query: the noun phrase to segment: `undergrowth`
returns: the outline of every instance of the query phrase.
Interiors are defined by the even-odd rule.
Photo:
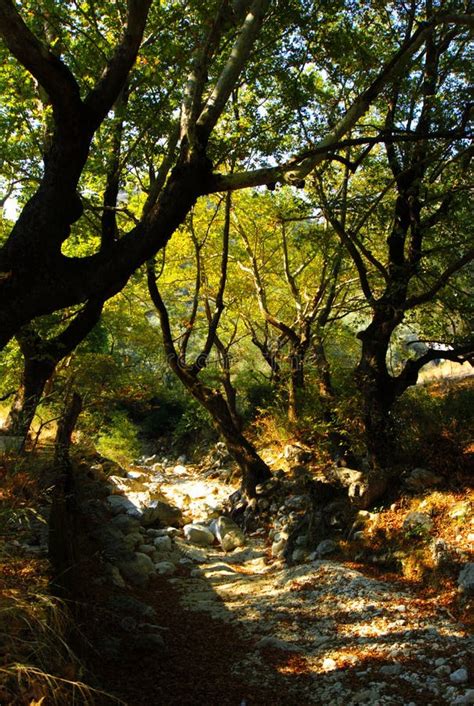
[[[122,703],[87,684],[86,670],[70,644],[70,638],[76,628],[68,606],[50,593],[50,564],[45,558],[29,552],[29,544],[39,522],[45,522],[37,510],[47,499],[48,488],[44,483],[44,468],[36,456],[31,455],[26,459],[18,460],[3,458],[0,462],[1,493],[0,498],[0,704],[7,706],[62,706],[75,704],[85,706],[101,703]]]

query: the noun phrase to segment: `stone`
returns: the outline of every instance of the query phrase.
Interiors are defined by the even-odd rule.
[[[293,495],[285,500],[285,507],[290,510],[297,510],[295,511],[306,510],[311,504],[311,498],[307,495]]]
[[[337,664],[335,660],[332,658],[325,658],[323,661],[322,668],[327,671],[331,671],[337,668]]]
[[[432,558],[436,568],[442,569],[451,566],[454,560],[453,557],[453,553],[450,549],[447,543],[443,539],[439,539],[439,538],[434,540],[431,547],[431,552]]]
[[[325,556],[331,554],[336,551],[337,551],[338,547],[338,543],[331,539],[327,539],[320,542],[316,548],[316,555],[319,557]]]
[[[142,525],[145,527],[150,527],[162,525],[182,525],[182,514],[180,509],[160,500],[153,500],[150,504],[144,511],[141,520]]]
[[[256,488],[256,494],[260,496],[267,496],[272,494],[275,490],[279,488],[280,484],[280,480],[274,476],[266,481],[257,485]]]
[[[395,676],[399,675],[402,671],[402,668],[400,664],[396,663],[395,664],[383,665],[380,669],[380,673],[386,676]]]
[[[176,566],[172,562],[168,561],[161,561],[156,563],[155,564],[155,569],[158,574],[164,576],[170,576],[176,573]]]
[[[292,556],[292,562],[297,563],[305,561],[305,560],[307,556],[307,552],[304,548],[300,547],[298,547],[293,551]]]
[[[137,547],[137,551],[138,551],[145,554],[150,555],[154,554],[156,550],[155,549],[153,545],[147,544],[141,544]]]
[[[105,566],[108,575],[112,584],[119,588],[125,588],[126,584],[118,568],[110,563],[106,563]]]
[[[187,473],[187,470],[185,466],[181,464],[177,464],[173,469],[173,473],[176,475],[183,475]]]
[[[120,514],[113,518],[110,522],[111,525],[117,528],[125,534],[129,534],[133,532],[137,531],[140,526],[139,520],[134,517],[128,515]]]
[[[468,673],[466,669],[464,668],[460,668],[450,674],[450,681],[454,684],[462,684],[468,681]]]
[[[161,553],[164,552],[170,552],[172,549],[172,542],[171,538],[167,535],[161,536],[155,538],[153,543],[156,550]]]
[[[131,560],[127,561],[123,561],[118,564],[119,571],[125,579],[134,585],[141,586],[145,586],[148,582],[150,574],[154,572],[155,568],[153,562],[149,556],[140,552],[136,552]]]
[[[244,534],[240,528],[231,518],[224,516],[220,516],[218,519],[212,522],[210,528],[225,551],[228,552],[232,551],[237,548],[244,546],[246,542]]]
[[[215,540],[214,534],[206,527],[204,525],[191,523],[193,524],[186,524],[183,529],[185,537],[188,541],[199,546],[209,546],[213,544]]]
[[[419,491],[439,485],[443,482],[443,478],[428,470],[423,468],[414,468],[405,481],[405,485],[412,490],[419,490]]]
[[[287,545],[287,541],[284,537],[272,543],[271,550],[272,557],[277,558],[281,558],[284,554]]]
[[[405,531],[424,532],[429,532],[433,526],[433,522],[431,518],[428,514],[421,512],[414,511],[409,513],[405,518],[403,524],[403,528]]]
[[[116,515],[123,513],[132,516],[130,517],[141,518],[142,512],[137,505],[132,502],[129,498],[122,495],[110,495],[105,499],[112,513]]]
[[[464,566],[460,572],[458,579],[458,588],[460,592],[465,594],[470,595],[474,594],[474,562],[469,562]]]
[[[144,474],[140,471],[131,470],[127,471],[126,476],[128,479],[135,480],[144,479]]]
[[[121,616],[125,614],[129,615],[138,620],[146,620],[148,621],[156,619],[156,612],[153,607],[137,599],[130,595],[122,594],[110,596],[108,603],[110,610]]]
[[[474,704],[474,689],[470,689],[464,694],[460,695],[452,702],[453,706],[457,706],[470,705]]]
[[[124,537],[123,543],[126,548],[131,550],[135,550],[143,541],[143,537],[138,532],[134,532],[126,535]]]

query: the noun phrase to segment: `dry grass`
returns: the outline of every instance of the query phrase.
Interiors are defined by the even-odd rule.
[[[45,468],[31,455],[27,460],[21,461],[3,458],[0,467],[2,487],[0,497],[0,704],[17,706],[81,704],[85,706],[99,703],[99,696],[104,703],[105,695],[85,683],[85,669],[70,645],[70,637],[76,627],[66,605],[49,593],[49,563],[46,559],[30,554],[25,547],[25,542],[30,538],[32,522],[38,524],[39,516],[35,508],[45,503],[45,491],[40,480]],[[118,701],[110,698],[109,703]]]

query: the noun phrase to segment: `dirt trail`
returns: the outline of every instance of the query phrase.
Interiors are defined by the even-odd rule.
[[[226,554],[215,546],[198,548],[176,537],[183,559],[173,576],[154,578],[148,588],[133,589],[134,597],[155,609],[164,646],[155,652],[134,649],[136,634],[118,661],[101,655],[99,673],[102,685],[118,695],[130,706],[146,704],[209,706],[295,705],[328,703],[332,706],[451,704],[474,703],[474,691],[468,687],[473,643],[464,630],[435,599],[422,598],[400,582],[367,576],[355,566],[327,560],[317,560],[292,567],[271,558],[263,537],[250,537],[246,546]],[[229,485],[216,480],[203,481],[192,468],[183,468],[176,479],[157,474],[155,480],[171,502],[181,505],[196,520],[202,520],[213,506],[229,493]],[[132,632],[141,631],[139,622],[129,625]],[[108,629],[99,619],[100,630]]]

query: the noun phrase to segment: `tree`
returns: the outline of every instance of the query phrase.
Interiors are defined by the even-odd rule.
[[[228,192],[225,202],[225,216],[223,226],[223,241],[219,280],[212,309],[209,295],[204,294],[204,314],[207,324],[202,347],[199,353],[189,362],[188,348],[192,334],[197,326],[199,309],[203,286],[209,287],[203,261],[202,251],[209,234],[209,226],[203,238],[199,238],[192,227],[192,238],[194,247],[196,271],[195,285],[190,312],[184,323],[184,330],[180,337],[179,347],[176,346],[171,326],[169,313],[157,285],[157,275],[152,262],[148,266],[148,286],[150,295],[159,315],[164,348],[169,366],[190,393],[209,413],[216,428],[224,439],[229,452],[242,470],[242,490],[248,500],[256,496],[256,486],[271,477],[271,472],[254,447],[244,435],[235,402],[235,390],[231,381],[229,361],[229,348],[222,342],[219,332],[219,326],[224,308],[224,295],[227,277],[230,229],[231,196]],[[208,364],[210,353],[214,347],[218,352],[224,373],[221,385],[216,387],[202,380],[202,373]]]
[[[261,352],[280,388],[286,383],[285,397],[289,422],[295,423],[299,420],[306,392],[305,365],[310,352],[314,363],[321,363],[320,387],[330,389],[329,371],[324,352],[323,329],[327,324],[336,299],[342,292],[338,281],[342,260],[342,250],[318,222],[305,215],[309,205],[304,202],[290,201],[282,196],[267,215],[267,223],[256,217],[255,209],[251,211],[244,206],[237,210],[235,220],[249,264],[240,263],[241,268],[252,276],[255,295],[263,322],[260,326],[254,314],[246,318],[253,342]],[[269,333],[269,328],[273,329],[273,337]]]
[[[384,125],[384,153],[373,154],[352,194],[353,204],[351,222],[343,223],[337,213],[337,197],[328,195],[321,175],[318,192],[327,217],[350,254],[357,269],[361,288],[371,311],[368,325],[357,335],[362,343],[361,355],[356,371],[356,381],[362,397],[366,439],[373,470],[379,479],[381,469],[390,470],[395,456],[391,412],[395,401],[410,386],[416,383],[419,370],[430,361],[442,357],[460,362],[473,358],[474,350],[472,339],[444,340],[452,346],[443,352],[432,349],[417,357],[407,359],[397,375],[389,372],[388,355],[392,335],[410,312],[438,300],[440,294],[474,258],[465,218],[462,214],[471,152],[466,140],[469,109],[462,94],[465,66],[465,37],[445,27],[432,27],[425,39],[422,68],[413,76],[414,80],[401,79],[393,84],[391,98]],[[383,176],[386,185],[380,190],[380,177],[370,182],[370,172],[379,170],[382,165],[390,171]],[[347,163],[355,173],[361,163],[353,155]],[[408,130],[411,134],[409,140],[397,142],[397,137]],[[380,246],[380,233],[386,236],[386,248]],[[433,6],[427,1],[426,10],[429,17]],[[444,99],[449,89],[449,102]]]
[[[236,16],[227,0],[215,6],[190,3],[188,17],[173,2],[160,4],[147,0],[128,0],[127,7],[84,9],[66,3],[60,7],[48,0],[33,9],[25,2],[19,11],[11,0],[2,0],[0,7],[0,33],[10,54],[23,66],[47,96],[50,129],[44,169],[39,170],[39,185],[27,200],[16,223],[0,251],[0,346],[4,346],[21,327],[36,317],[86,301],[106,299],[121,289],[134,271],[166,244],[200,195],[284,181],[299,184],[320,162],[336,153],[342,139],[421,46],[437,22],[456,27],[472,23],[472,17],[451,13],[439,13],[414,31],[339,120],[314,145],[295,158],[274,166],[221,175],[213,169],[215,146],[212,140],[232,95],[236,122],[243,105],[237,100],[244,69],[256,83],[258,72],[270,76],[277,54],[262,50],[261,29],[266,17],[264,40],[284,54],[287,49],[275,41],[283,21],[288,29],[296,17],[305,17],[306,3],[293,3],[288,12],[269,12],[270,0],[255,0],[238,5],[246,10]],[[146,206],[140,219],[109,247],[82,257],[64,255],[64,248],[84,210],[83,200],[78,191],[80,178],[90,161],[92,140],[100,140],[100,129],[108,124],[108,115],[126,85],[137,100],[130,100],[130,116],[143,98],[149,102],[160,89],[156,71],[164,79],[169,67],[172,79],[163,92],[170,98],[161,102],[168,116],[160,120],[162,135],[153,143],[160,155],[159,179],[154,164],[150,162]],[[34,17],[46,15],[60,27],[52,43],[42,30],[33,31]],[[179,126],[173,126],[177,91],[173,83],[182,72],[189,74],[182,93]],[[153,71],[132,71],[142,44],[138,65],[153,61]],[[135,139],[148,128],[139,119],[130,130]],[[118,27],[126,26],[121,39],[117,42]],[[115,43],[111,57],[106,50],[107,44]],[[170,38],[174,54],[166,50]],[[148,19],[148,35],[142,40]]]

